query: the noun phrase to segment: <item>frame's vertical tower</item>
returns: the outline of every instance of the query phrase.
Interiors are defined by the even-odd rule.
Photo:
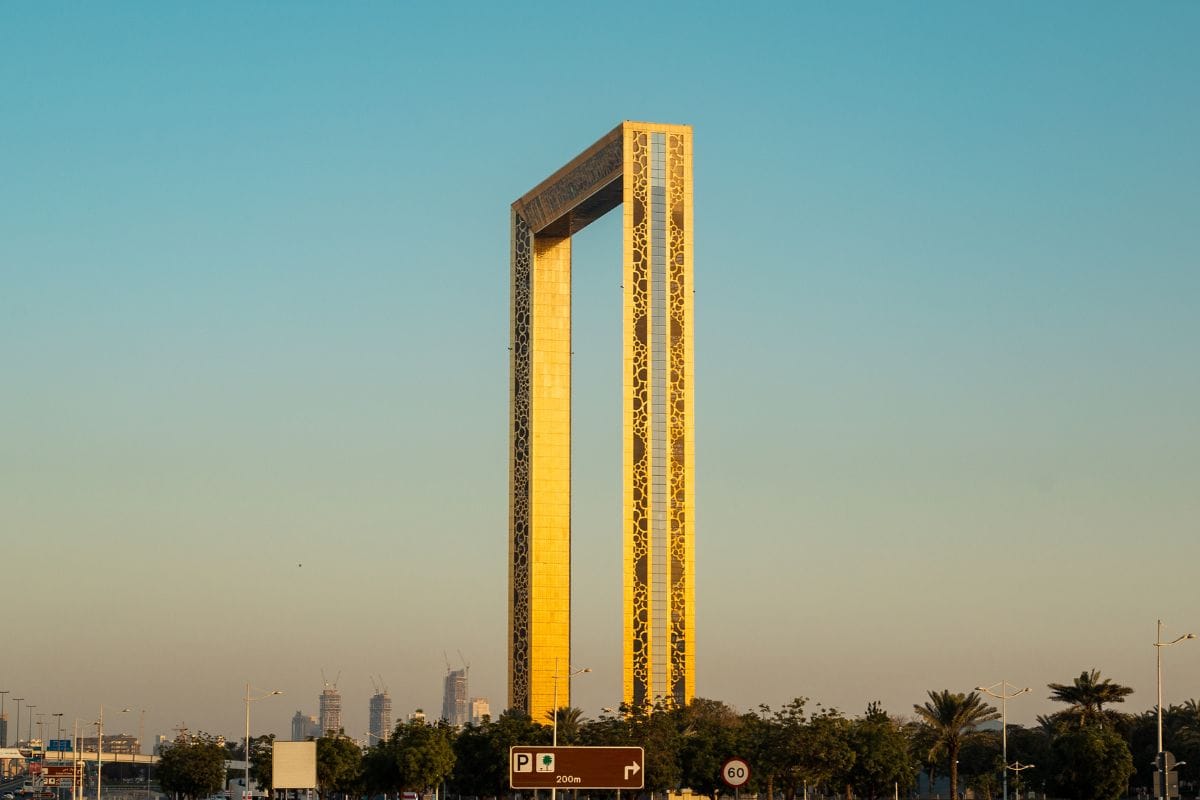
[[[623,204],[623,352],[624,700],[637,706],[662,700],[684,704],[694,695],[694,497],[692,223],[692,139],[690,126],[625,122],[512,205],[512,414],[511,441],[509,703],[541,722],[552,707],[570,704],[570,313],[571,235],[616,206]]]

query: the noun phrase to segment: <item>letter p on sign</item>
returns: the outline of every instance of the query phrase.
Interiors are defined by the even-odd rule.
[[[533,772],[533,755],[530,753],[518,752],[513,754],[513,773]]]

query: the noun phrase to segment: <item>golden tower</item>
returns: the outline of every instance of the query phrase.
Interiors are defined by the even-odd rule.
[[[637,706],[660,699],[685,705],[694,696],[694,490],[692,136],[691,127],[625,121],[512,205],[511,252],[512,283],[509,568],[509,707],[525,710],[538,722],[555,706],[570,705],[571,236],[620,204],[623,215],[623,667],[624,701]]]

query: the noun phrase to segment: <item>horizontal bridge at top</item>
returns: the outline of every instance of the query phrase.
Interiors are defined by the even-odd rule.
[[[511,205],[513,209],[525,220],[534,234],[544,236],[571,236],[622,203],[623,183],[625,159],[624,142],[626,129],[657,131],[691,129],[686,126],[667,125],[624,121]]]
[[[623,167],[623,124],[618,126],[514,203],[513,209],[524,218],[536,235],[567,236],[573,234],[621,203]]]

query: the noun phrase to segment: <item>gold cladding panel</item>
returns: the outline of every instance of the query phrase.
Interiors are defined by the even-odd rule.
[[[570,531],[571,241],[569,237],[534,237],[532,329],[533,327],[531,490],[532,522],[531,530],[530,711],[532,718],[540,721],[553,706],[555,662],[570,663]]]
[[[666,671],[667,702],[686,703],[694,696],[695,651],[694,628],[694,431],[692,318],[692,141],[690,127],[626,122],[623,195],[624,299],[623,414],[625,431],[623,454],[624,538],[623,547],[624,659],[623,680],[625,702],[635,705],[654,702],[652,679],[655,664]],[[654,606],[653,546],[649,522],[652,511],[650,416],[653,390],[649,315],[650,247],[650,134],[665,134],[667,172],[668,363],[667,368],[668,444],[668,567],[666,608]],[[654,651],[653,620],[666,617],[667,641],[666,652]]]

